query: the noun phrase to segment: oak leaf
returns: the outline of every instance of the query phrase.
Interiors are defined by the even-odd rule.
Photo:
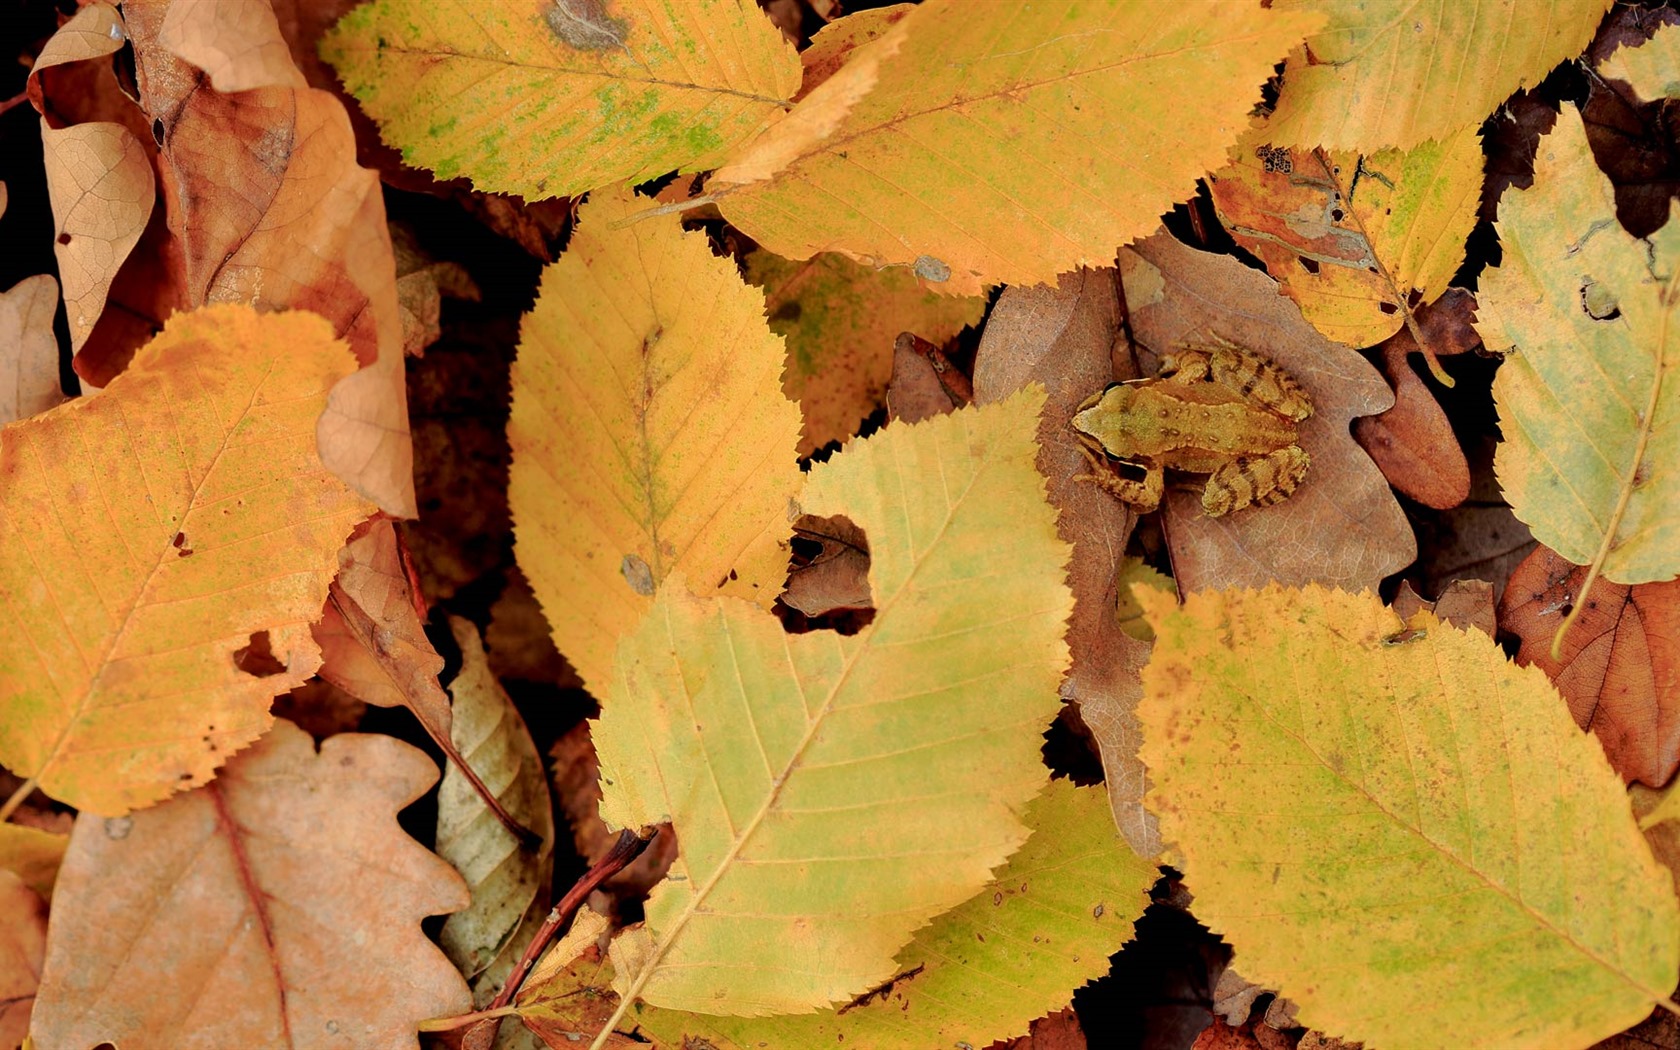
[[[413,1028],[421,1019],[462,1011],[471,1001],[462,978],[421,931],[421,919],[465,906],[468,893],[451,867],[402,833],[395,815],[434,783],[437,769],[421,750],[386,736],[340,733],[315,748],[308,735],[284,720],[255,746],[235,758],[217,781],[130,818],[104,819],[86,811],[78,818],[60,880],[32,1034],[37,1047],[114,1045],[207,1048],[274,1046],[305,1048],[347,1041],[369,1046],[418,1047]],[[136,964],[141,959],[167,960],[168,965]]]
[[[473,986],[475,1003],[482,1008],[499,990],[548,909],[548,886],[553,868],[554,821],[541,756],[515,706],[490,669],[476,626],[460,617],[450,617],[449,626],[462,655],[462,667],[450,686],[455,716],[450,734],[457,751],[513,817],[542,837],[540,847],[528,850],[494,815],[455,765],[447,766],[439,792],[436,851],[466,878],[473,903],[447,917],[438,938],[441,947]]]
[[[1273,65],[1317,20],[1249,7],[1233,7],[1214,19],[1196,6],[1049,4],[1027,6],[936,1],[919,5],[884,35],[850,51],[848,63],[875,61],[881,48],[899,48],[879,63],[878,81],[828,134],[769,181],[710,186],[726,219],[776,254],[795,259],[835,250],[877,266],[904,266],[955,294],[978,294],[985,283],[1043,283],[1082,264],[1107,264],[1117,245],[1153,230],[1161,210],[1187,193],[1195,178],[1221,163]],[[820,104],[825,84],[799,105]]]
[[[1408,149],[1427,139],[1444,139],[1468,125],[1479,125],[1505,98],[1521,87],[1537,84],[1555,65],[1578,54],[1590,41],[1611,0],[1471,0],[1433,5],[1372,0],[1281,0],[1276,6],[1294,12],[1322,12],[1328,18],[1289,59],[1277,107],[1269,122],[1274,144],[1335,149],[1379,150],[1390,146]]]
[[[583,208],[566,256],[545,271],[535,308],[524,320],[512,378],[510,504],[516,529],[516,555],[548,618],[556,645],[598,697],[607,691],[614,647],[652,604],[653,593],[673,573],[682,573],[699,594],[718,590],[753,598],[768,608],[785,578],[790,502],[801,480],[794,452],[800,415],[779,389],[785,356],[781,340],[765,327],[761,294],[743,283],[729,261],[712,257],[704,234],[682,232],[677,216],[660,216],[615,230],[612,224],[639,209],[635,197],[627,193],[597,194]]]
[[[447,179],[464,174],[479,190],[520,194],[528,198],[571,196],[613,184],[642,181],[674,169],[693,171],[716,167],[731,150],[780,114],[798,86],[800,66],[792,49],[756,7],[727,0],[698,0],[674,6],[649,0],[550,0],[545,4],[487,4],[442,0],[417,8],[404,0],[375,0],[351,11],[322,42],[321,51],[376,121],[386,142],[403,150],[405,160]]]
[[[1196,251],[1162,233],[1123,251],[1119,264],[1137,343],[1157,358],[1182,345],[1217,337],[1266,357],[1292,375],[1311,395],[1315,413],[1301,424],[1301,447],[1311,455],[1311,468],[1299,489],[1280,503],[1212,519],[1202,512],[1199,493],[1188,487],[1169,485],[1164,503],[1175,577],[1181,590],[1315,581],[1335,586],[1371,588],[1415,559],[1416,546],[1412,531],[1385,478],[1347,432],[1350,419],[1386,410],[1393,397],[1374,369],[1354,351],[1324,339],[1304,323],[1296,306],[1279,294],[1273,281],[1230,257]]]
[[[1428,507],[1444,510],[1458,506],[1468,497],[1471,483],[1470,467],[1445,411],[1408,359],[1420,347],[1410,331],[1403,328],[1379,345],[1383,372],[1394,390],[1395,404],[1381,414],[1357,417],[1353,426],[1354,437],[1397,490]],[[1430,351],[1438,354],[1441,349],[1431,344]],[[1428,327],[1418,326],[1428,339]]]
[[[1638,780],[1656,788],[1669,782],[1680,765],[1680,580],[1628,586],[1601,582],[1585,597],[1579,591],[1588,570],[1570,563],[1544,547],[1535,550],[1513,571],[1500,606],[1500,625],[1521,639],[1517,662],[1538,666],[1552,679],[1578,725],[1596,735],[1614,768],[1627,780]],[[1551,656],[1552,639],[1571,604],[1584,601],[1587,607],[1564,639],[1559,659]]]
[[[354,365],[350,354],[322,319],[302,312],[260,316],[248,307],[228,305],[177,315],[101,396],[70,403],[0,432],[0,547],[15,554],[0,560],[0,598],[28,642],[0,648],[0,694],[9,699],[0,727],[0,762],[76,807],[116,816],[210,779],[216,767],[267,729],[269,699],[313,675],[320,658],[307,624],[319,615],[344,537],[372,509],[324,469],[315,450],[315,427],[331,384]],[[260,634],[283,670],[259,678],[236,667],[235,654]]]
[[[1464,242],[1475,222],[1482,185],[1483,154],[1474,124],[1438,141],[1373,153],[1278,148],[1270,145],[1271,125],[1261,123],[1238,143],[1232,163],[1209,178],[1210,191],[1221,220],[1241,246],[1256,254],[1310,323],[1329,339],[1358,349],[1379,343],[1401,330],[1416,302],[1430,302],[1444,293],[1464,257]]]
[[[1199,918],[1231,943],[1246,975],[1298,1003],[1300,1023],[1374,1046],[1433,1045],[1441,1041],[1440,1018],[1451,1018],[1454,1046],[1580,1047],[1634,1024],[1666,997],[1680,974],[1680,916],[1669,874],[1656,863],[1634,824],[1620,779],[1568,717],[1543,674],[1511,664],[1486,634],[1445,626],[1425,611],[1404,622],[1371,595],[1272,586],[1262,591],[1193,592],[1180,610],[1171,596],[1139,593],[1158,637],[1144,679],[1145,758],[1157,785],[1150,796],[1166,839],[1176,845]]]
[[[1600,567],[1610,581],[1632,584],[1668,579],[1680,572],[1680,475],[1661,467],[1680,461],[1680,351],[1671,322],[1680,297],[1680,228],[1672,221],[1647,240],[1637,240],[1617,226],[1611,185],[1595,166],[1578,113],[1567,106],[1554,131],[1541,142],[1533,188],[1508,191],[1500,205],[1498,228],[1505,252],[1503,264],[1482,274],[1477,327],[1490,350],[1517,349],[1503,360],[1493,384],[1503,436],[1494,465],[1506,499],[1540,542],[1574,564]]]
[[[670,877],[653,890],[639,938],[613,942],[622,1012],[632,1003],[741,1015],[809,1011],[852,997],[893,974],[893,955],[923,922],[974,894],[1026,836],[1015,814],[1046,783],[1039,736],[1059,705],[1054,691],[1067,662],[1061,632],[1072,599],[1059,579],[1068,549],[1056,536],[1034,461],[1033,433],[1042,396],[1028,391],[998,405],[961,411],[914,426],[891,426],[812,470],[800,503],[813,514],[845,513],[869,533],[875,616],[857,635],[786,635],[775,617],[737,599],[697,599],[678,581],[668,581],[639,629],[621,644],[611,693],[594,732],[606,792],[600,813],[614,827],[672,822],[681,848]]]
[[[860,1046],[876,1050],[922,1050],[927,1047],[980,1046],[1026,1032],[1031,1021],[1066,1004],[1078,986],[1108,971],[1110,955],[1132,937],[1132,922],[1142,913],[1157,867],[1136,857],[1114,834],[1102,791],[1057,780],[1027,806],[1023,818],[1032,832],[1025,844],[998,869],[987,887],[922,929],[898,952],[896,976],[835,1012],[765,1018],[732,1018],[645,1007],[634,1016],[637,1027],[665,1046],[709,1045],[719,1050],[777,1047]],[[521,1015],[561,1017],[579,989],[602,986],[607,975],[584,959],[558,970],[547,987],[534,983],[521,998]]]
[[[128,0],[123,11],[133,45],[141,105],[162,141],[160,158],[175,250],[172,275],[187,306],[226,301],[246,302],[260,309],[308,309],[327,317],[352,348],[362,368],[335,386],[317,430],[322,457],[328,467],[394,517],[413,517],[412,459],[392,249],[377,175],[356,165],[355,143],[343,105],[328,92],[273,83],[226,95],[204,84],[202,74],[160,42],[170,6],[157,0]],[[241,27],[237,20],[221,24],[224,31]]]
[[[746,258],[746,280],[763,290],[770,329],[787,340],[787,357],[782,386],[788,398],[798,402],[805,423],[797,451],[804,457],[832,441],[844,441],[853,435],[864,418],[883,404],[892,368],[893,342],[900,332],[911,331],[935,344],[942,344],[966,327],[980,321],[986,302],[979,297],[954,297],[933,292],[925,280],[902,268],[872,269],[834,253],[821,253],[804,262],[793,262],[759,249]]]

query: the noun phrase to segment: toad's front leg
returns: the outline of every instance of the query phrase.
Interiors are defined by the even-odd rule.
[[[1153,512],[1160,504],[1164,490],[1164,473],[1160,465],[1150,464],[1142,465],[1145,472],[1142,479],[1136,481],[1118,476],[1110,464],[1099,458],[1087,444],[1081,443],[1081,450],[1091,467],[1091,472],[1074,476],[1073,480],[1090,482],[1141,513]]]

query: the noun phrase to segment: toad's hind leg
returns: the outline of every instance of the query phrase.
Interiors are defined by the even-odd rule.
[[[1210,475],[1202,495],[1203,510],[1210,517],[1222,516],[1251,505],[1268,506],[1281,501],[1294,492],[1306,474],[1310,461],[1308,454],[1297,446],[1289,446],[1263,456],[1238,458],[1222,466]]]

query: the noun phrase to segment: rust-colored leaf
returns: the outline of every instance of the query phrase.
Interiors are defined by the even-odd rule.
[[[423,794],[437,778],[436,766],[416,748],[385,736],[341,733],[316,750],[306,733],[283,721],[211,784],[130,818],[104,819],[86,812],[77,821],[60,880],[33,1029],[36,1045],[200,1048],[361,1046],[414,1047],[417,1022],[471,1007],[464,979],[421,931],[421,919],[465,907],[468,891],[451,866],[407,837],[396,823],[396,812]]]
[[[1553,680],[1579,726],[1596,734],[1613,766],[1626,778],[1657,787],[1669,782],[1680,765],[1680,580],[1629,586],[1599,579],[1571,630],[1564,636],[1561,659],[1551,658],[1552,638],[1575,600],[1588,569],[1567,562],[1549,548],[1539,547],[1513,571],[1500,606],[1500,625],[1523,639],[1516,661],[1540,667]]]

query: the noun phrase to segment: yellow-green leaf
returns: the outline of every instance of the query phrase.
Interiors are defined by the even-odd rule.
[[[1444,139],[1467,125],[1477,125],[1515,90],[1538,83],[1559,63],[1578,54],[1588,44],[1612,0],[1454,0],[1435,4],[1395,0],[1278,0],[1275,6],[1289,11],[1322,13],[1328,20],[1289,59],[1277,108],[1269,122],[1273,144],[1373,151],[1389,147],[1408,149],[1427,139]]]
[[[761,294],[743,283],[730,261],[713,257],[703,233],[684,233],[675,215],[659,216],[614,230],[611,223],[642,207],[630,194],[597,195],[584,208],[565,256],[545,271],[534,311],[525,318],[512,378],[510,501],[517,537],[516,554],[552,628],[555,644],[596,694],[604,696],[617,640],[636,626],[663,580],[679,571],[698,593],[729,592],[770,605],[785,578],[791,499],[801,482],[795,453],[799,410],[780,393],[785,347],[766,327]]]
[[[700,1038],[719,1050],[731,1048],[845,1046],[884,1050],[924,1050],[929,1047],[981,1046],[1027,1032],[1030,1021],[1067,1005],[1077,987],[1109,970],[1109,956],[1131,938],[1133,923],[1148,902],[1148,890],[1159,874],[1155,864],[1138,858],[1117,836],[1101,787],[1079,788],[1059,779],[1029,805],[1024,818],[1033,834],[980,893],[923,928],[897,956],[897,975],[891,987],[873,992],[839,1012],[757,1019],[723,1018],[648,1008],[635,1014],[638,1026],[670,1046],[697,1045]]]
[[[1465,241],[1476,220],[1482,185],[1483,154],[1477,127],[1470,124],[1443,141],[1426,142],[1406,151],[1392,149],[1373,154],[1278,148],[1270,145],[1271,127],[1262,124],[1241,141],[1231,164],[1210,179],[1210,189],[1221,220],[1240,244],[1260,257],[1308,322],[1330,339],[1355,347],[1373,346],[1402,328],[1405,312],[1442,294],[1464,258]]]
[[[980,297],[954,297],[937,293],[913,273],[902,268],[876,269],[856,263],[836,253],[823,253],[803,262],[789,261],[760,249],[747,258],[747,280],[764,291],[771,330],[787,339],[787,360],[782,387],[789,398],[798,402],[805,422],[799,450],[803,456],[831,441],[848,439],[871,411],[883,404],[892,372],[894,338],[908,330],[938,345],[980,319],[987,303]]]
[[[1680,572],[1680,475],[1671,468],[1680,458],[1680,337],[1674,314],[1680,299],[1680,224],[1671,221],[1647,240],[1634,239],[1617,224],[1612,184],[1595,166],[1578,111],[1566,106],[1553,131],[1539,143],[1533,188],[1508,191],[1499,208],[1498,229],[1504,249],[1503,263],[1481,276],[1477,329],[1490,349],[1516,348],[1501,364],[1493,385],[1503,435],[1494,464],[1505,498],[1538,541],[1577,565],[1603,563],[1603,575],[1621,584],[1667,580]]]
[[[1605,78],[1627,81],[1641,98],[1649,100],[1680,95],[1680,28],[1665,24],[1658,27],[1650,39],[1634,47],[1624,45],[1611,54],[1600,67],[1599,71]]]
[[[1301,1023],[1370,1047],[1585,1047],[1638,1021],[1672,990],[1680,973],[1680,921],[1672,885],[1636,828],[1621,784],[1596,741],[1580,732],[1543,673],[1512,664],[1485,633],[1446,626],[1424,611],[1404,622],[1375,598],[1311,586],[1298,592],[1272,586],[1260,592],[1193,592],[1180,610],[1170,595],[1138,590],[1157,635],[1139,714],[1163,837],[1177,845],[1198,918],[1230,941],[1243,974],[1299,1004]]]
[[[321,465],[315,435],[331,384],[354,368],[354,359],[323,318],[302,311],[261,315],[247,306],[221,305],[175,316],[100,396],[73,401],[0,432],[0,597],[13,642],[0,647],[0,761],[64,802],[102,814],[119,815],[210,779],[215,769],[271,726],[270,700],[313,675],[320,658],[308,624],[320,616],[340,547],[356,523],[374,510]],[[284,670],[261,678],[238,667],[235,653],[261,640]]]
[[[1043,283],[1082,264],[1109,265],[1119,244],[1155,229],[1162,211],[1193,192],[1194,179],[1223,162],[1273,66],[1319,19],[1236,4],[1212,14],[1200,5],[1100,4],[1068,0],[1028,4],[928,0],[881,37],[853,50],[850,63],[880,60],[878,80],[826,137],[814,137],[804,153],[773,178],[732,188],[713,181],[723,215],[773,252],[794,259],[833,249],[875,265],[905,266],[956,294],[977,294],[986,283]],[[822,103],[820,87],[801,106]]]
[[[466,175],[478,189],[536,198],[573,195],[614,183],[640,181],[674,169],[689,171],[715,167],[729,151],[781,115],[800,84],[798,56],[755,4],[724,0],[549,0],[545,3],[486,3],[481,0],[374,0],[351,11],[321,42],[322,53],[406,160],[446,178]]]
[[[553,815],[541,758],[522,718],[490,669],[476,625],[452,615],[449,626],[462,654],[462,667],[449,689],[454,701],[450,735],[459,752],[513,818],[542,837],[542,846],[528,851],[497,818],[454,763],[447,764],[439,791],[435,851],[462,873],[472,894],[472,904],[446,918],[438,938],[440,946],[472,985],[478,1005],[483,1006],[498,989],[518,958],[511,947],[527,943],[536,926],[526,921],[552,872]]]
[[[894,974],[894,955],[924,922],[976,893],[1027,835],[1017,815],[1046,782],[1039,736],[1059,705],[1056,689],[1068,657],[1061,635],[1072,599],[1061,578],[1067,555],[1034,465],[1036,417],[1044,395],[1037,391],[911,426],[894,425],[813,469],[801,503],[809,514],[846,514],[869,534],[875,619],[853,637],[821,632],[788,637],[775,617],[738,600],[700,600],[668,582],[641,628],[620,646],[613,687],[593,736],[602,761],[603,819],[620,828],[672,821],[681,853],[648,901],[643,957],[632,970],[615,957],[622,999],[699,1012],[751,1015],[808,1011],[851,998]]]

